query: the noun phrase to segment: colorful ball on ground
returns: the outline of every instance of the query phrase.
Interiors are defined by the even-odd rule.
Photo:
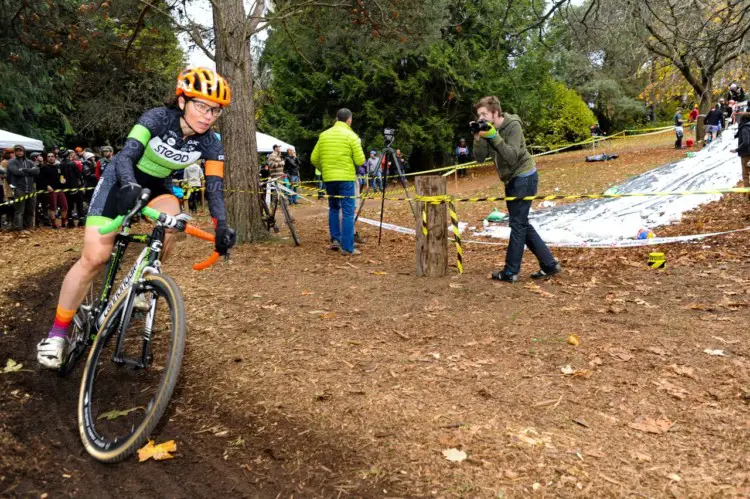
[[[649,229],[640,229],[637,234],[636,239],[640,240],[644,240],[649,239],[656,237],[655,233]]]
[[[694,144],[694,140],[691,138],[690,138],[686,140],[686,143],[687,147],[692,147]]]

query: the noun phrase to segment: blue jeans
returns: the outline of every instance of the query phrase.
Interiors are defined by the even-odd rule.
[[[289,179],[291,183],[291,189],[295,192],[297,192],[299,181],[300,183],[300,177],[298,176],[291,175],[290,174]],[[290,203],[293,204],[299,204],[299,201],[298,196],[294,195],[296,196],[290,196]]]
[[[529,222],[528,217],[532,201],[510,201],[506,203],[509,215],[509,223],[511,230],[510,238],[506,255],[505,273],[519,274],[525,245],[534,254],[543,268],[552,268],[556,262],[550,251],[535,229]],[[525,177],[515,177],[505,185],[506,196],[523,197],[536,195],[538,186],[538,172]]]
[[[327,194],[332,197],[328,197],[329,209],[329,228],[331,240],[336,240],[340,242],[342,250],[348,252],[353,252],[354,248],[355,188],[355,181],[333,181],[325,183]],[[338,198],[333,196],[348,196],[345,198]]]
[[[383,190],[383,184],[382,177],[381,173],[372,173],[370,174],[371,184],[372,189],[373,188],[374,192],[378,192],[379,190]]]

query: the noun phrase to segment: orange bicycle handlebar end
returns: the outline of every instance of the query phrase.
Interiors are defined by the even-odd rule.
[[[210,257],[202,262],[197,263],[193,265],[193,269],[197,271],[205,270],[206,269],[213,265],[219,260],[220,256],[218,252],[214,251]]]

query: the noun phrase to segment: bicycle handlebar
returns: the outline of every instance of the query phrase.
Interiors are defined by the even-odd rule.
[[[200,239],[211,242],[215,242],[215,237],[214,235],[189,224],[185,224],[184,232]],[[118,215],[115,219],[99,229],[100,234],[105,235],[119,230],[123,223],[126,217],[125,215]],[[220,256],[218,252],[214,251],[206,260],[193,265],[193,269],[197,271],[203,270],[213,265],[218,261]],[[154,221],[163,221],[164,217],[169,216],[150,207],[146,206],[139,211],[145,216]]]

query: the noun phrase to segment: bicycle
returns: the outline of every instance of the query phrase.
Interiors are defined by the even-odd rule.
[[[267,229],[279,234],[280,228],[276,221],[276,211],[280,205],[286,223],[289,228],[295,247],[301,244],[290,214],[288,196],[297,196],[295,192],[284,185],[279,179],[269,178],[261,183],[260,201],[263,220]]]
[[[146,206],[150,192],[145,188],[135,207],[126,215],[121,215],[98,231],[102,234],[118,231],[113,252],[108,262],[101,292],[95,297],[91,284],[83,303],[75,314],[69,337],[70,347],[60,371],[62,376],[69,375],[90,346],[90,351],[82,376],[77,413],[80,437],[88,453],[98,461],[112,463],[124,460],[142,446],[161,418],[175,387],[183,356],[186,333],[185,307],[182,293],[173,279],[162,273],[160,257],[167,229],[172,228],[208,241],[215,241],[215,236],[187,224],[181,217],[171,216]],[[145,247],[115,292],[110,294],[129,243],[146,243]],[[151,234],[130,234],[131,220],[135,214],[141,214],[155,223]],[[220,259],[216,251],[208,259],[193,266],[197,271],[207,268]],[[142,298],[147,310],[139,310],[136,305],[138,296]]]

